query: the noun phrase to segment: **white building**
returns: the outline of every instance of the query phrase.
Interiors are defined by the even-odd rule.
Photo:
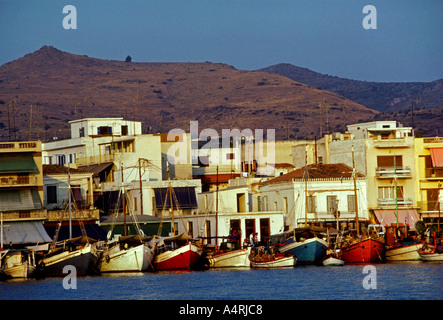
[[[307,170],[303,168],[295,170],[285,175],[261,183],[259,193],[256,195],[257,199],[258,211],[282,211],[285,217],[285,224],[288,229],[304,226],[305,223],[320,225],[328,224],[336,227],[337,220],[336,213],[340,213],[338,219],[343,228],[345,223],[352,223],[356,220],[355,200],[355,189],[357,196],[359,221],[369,221],[369,216],[367,202],[367,184],[365,178],[360,175],[356,179],[356,190],[354,186],[354,180],[352,176],[352,168],[342,164],[308,165]],[[307,172],[307,180],[305,175]]]

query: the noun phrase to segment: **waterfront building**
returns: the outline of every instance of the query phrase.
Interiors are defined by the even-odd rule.
[[[8,246],[21,247],[28,245],[50,241],[42,223],[46,218],[47,213],[43,205],[43,178],[41,141],[23,141],[21,142],[4,142],[0,143],[0,210],[3,226],[2,230],[4,233],[1,242],[2,246]]]
[[[307,225],[330,226],[337,228],[337,223],[341,229],[348,227],[355,227],[356,213],[355,207],[357,199],[359,222],[368,224],[369,219],[367,189],[367,182],[363,174],[356,174],[356,188],[354,188],[354,180],[352,174],[352,168],[343,164],[312,164],[303,168],[297,169],[289,173],[264,182],[260,183],[258,193],[254,196],[257,200],[258,211],[281,211],[285,218],[285,226],[287,230]]]
[[[186,216],[187,225],[178,225],[180,232],[185,231],[191,236],[211,238],[216,236],[223,237],[228,237],[235,230],[234,234],[238,241],[242,244],[243,240],[249,237],[251,233],[257,233],[258,241],[265,241],[268,235],[279,233],[284,230],[284,216],[281,210],[266,210],[257,211],[253,203],[253,195],[257,192],[256,188],[258,183],[263,178],[240,178],[230,180],[227,188],[216,191],[209,191],[203,192],[197,195],[198,207],[198,214],[194,216]],[[215,244],[214,240],[208,239],[207,243]],[[216,244],[220,244],[222,240],[221,237]]]
[[[443,208],[443,192],[441,192],[443,180],[443,137],[419,137],[414,139],[415,161],[415,172],[417,173],[415,191],[415,195],[421,215],[422,220],[428,225],[437,224]]]

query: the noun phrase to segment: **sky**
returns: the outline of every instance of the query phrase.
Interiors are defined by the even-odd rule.
[[[344,78],[369,81],[392,82],[431,81],[443,78],[443,0],[190,0],[137,0],[123,1],[101,0],[0,0],[0,65],[17,59],[46,45],[68,52],[101,59],[124,60],[129,54],[134,62],[211,62],[228,64],[242,70],[254,70],[280,63],[288,63],[322,73]],[[76,14],[76,29],[64,29],[63,22],[72,12],[63,13],[63,8],[68,5],[75,6]],[[371,4],[375,10],[363,12],[363,8]],[[364,28],[364,20],[371,25],[372,29]]]

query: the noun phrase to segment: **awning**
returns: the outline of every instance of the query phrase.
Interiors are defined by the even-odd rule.
[[[411,230],[415,230],[415,223],[420,220],[416,209],[398,209],[398,222],[402,224],[408,224]],[[388,210],[373,210],[380,224],[385,226],[389,226],[397,223],[396,210],[392,209]]]
[[[443,148],[431,148],[430,150],[431,154],[432,162],[433,167],[443,167]]]
[[[3,224],[4,236],[3,240],[4,244],[20,245],[25,244],[33,244],[51,242],[52,240],[47,233],[41,221],[16,221],[12,222],[8,221],[4,221]]]
[[[26,189],[24,190],[4,190],[0,191],[0,211],[5,211],[28,210],[38,210],[42,209],[42,203],[37,189]]]
[[[91,172],[95,175],[93,176],[99,176],[100,174],[101,173],[113,165],[113,162],[104,162],[106,163],[97,164],[86,166],[79,166],[78,168],[83,171],[90,172]]]
[[[4,156],[0,157],[0,173],[7,173],[34,172],[38,172],[37,166],[31,154],[20,155],[12,155]]]

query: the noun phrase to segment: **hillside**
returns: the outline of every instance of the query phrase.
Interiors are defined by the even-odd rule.
[[[443,79],[438,80],[431,82],[393,82],[389,83],[361,81],[341,78],[323,74],[289,64],[282,63],[264,68],[259,70],[285,76],[295,81],[307,84],[313,87],[334,92],[360,104],[372,109],[384,112],[393,112],[411,109],[411,101],[418,100],[417,105],[423,108],[439,108],[443,107]]]
[[[214,128],[221,134],[221,129],[245,128],[256,129],[275,128],[277,139],[297,139],[314,138],[320,131],[325,132],[327,122],[330,130],[343,130],[345,125],[374,117],[379,113],[334,93],[309,86],[280,75],[256,71],[242,71],[228,65],[207,62],[199,63],[140,63],[104,60],[66,53],[51,47],[46,46],[21,58],[0,66],[0,141],[15,139],[19,140],[36,139],[48,141],[56,137],[60,139],[68,138],[70,133],[68,121],[85,117],[120,117],[142,121],[144,132],[166,132],[177,127],[189,132],[189,121],[199,120],[199,129]],[[14,105],[7,105],[14,100]]]

